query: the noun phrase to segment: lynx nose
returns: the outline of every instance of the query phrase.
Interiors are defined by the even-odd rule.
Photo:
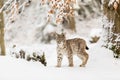
[[[64,43],[62,41],[58,41],[59,44]]]

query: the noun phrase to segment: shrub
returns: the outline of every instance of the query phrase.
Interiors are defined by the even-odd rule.
[[[114,52],[113,56],[114,54],[114,58],[120,58],[120,50],[116,45],[112,45],[110,49],[111,50]]]

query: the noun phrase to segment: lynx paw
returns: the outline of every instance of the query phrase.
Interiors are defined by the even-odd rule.
[[[85,67],[85,65],[80,65],[80,67]]]
[[[73,67],[74,65],[73,64],[69,64],[69,67]]]
[[[58,68],[62,66],[58,65],[56,65],[57,68],[58,66]]]

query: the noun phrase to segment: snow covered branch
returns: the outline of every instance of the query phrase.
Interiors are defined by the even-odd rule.
[[[0,14],[2,12],[6,12],[6,14],[9,14],[9,19],[12,21],[14,21],[16,16],[17,15],[23,12],[26,6],[29,6],[31,2],[31,0],[27,0],[22,3],[21,4],[21,0],[9,0],[6,2],[5,3],[1,9],[0,10]]]
[[[50,7],[50,10],[48,12],[48,20],[49,22],[52,15],[56,15],[56,23],[58,23],[62,21],[63,19],[63,17],[70,16],[74,16],[74,13],[73,4],[77,3],[76,2],[76,0],[46,0],[48,1],[44,0],[41,0],[41,5],[47,4],[48,3]]]

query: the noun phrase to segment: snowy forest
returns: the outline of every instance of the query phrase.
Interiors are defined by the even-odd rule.
[[[120,80],[120,75],[119,77],[120,71],[120,0],[0,0],[0,80]]]

